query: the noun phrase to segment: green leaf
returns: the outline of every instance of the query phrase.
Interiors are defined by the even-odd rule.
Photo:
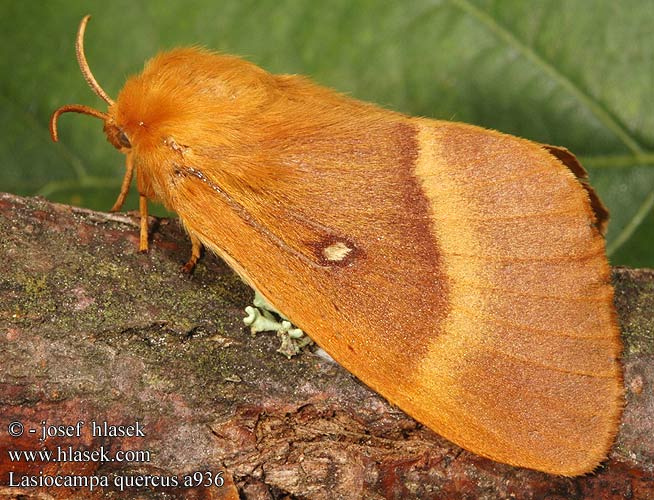
[[[383,1],[217,0],[87,2],[67,0],[20,2],[4,1],[0,5],[0,26],[4,35],[1,58],[0,115],[0,189],[27,195],[39,193],[56,200],[107,210],[118,192],[124,168],[122,156],[107,144],[97,119],[66,114],[60,121],[60,144],[51,144],[47,127],[49,115],[59,105],[76,102],[104,109],[79,73],[74,53],[74,38],[80,18],[87,13],[93,14],[86,36],[86,53],[96,78],[110,95],[115,96],[128,76],[139,71],[145,61],[158,51],[181,45],[197,44],[243,56],[273,72],[300,73],[341,91],[410,114],[474,123],[546,143],[562,145],[576,153],[591,173],[591,180],[612,212],[607,244],[614,264],[654,266],[654,215],[654,28],[654,4],[649,0],[540,0],[445,0]],[[129,208],[137,207],[132,197]]]

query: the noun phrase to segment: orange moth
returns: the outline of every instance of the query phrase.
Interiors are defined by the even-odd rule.
[[[142,73],[129,79],[114,102],[92,77],[82,46],[88,15],[81,22],[77,38],[77,54],[82,73],[96,94],[109,104],[106,113],[81,105],[65,105],[54,112],[50,124],[52,139],[57,141],[57,119],[64,112],[78,112],[101,118],[109,142],[126,155],[127,170],[114,211],[122,206],[135,170],[140,200],[141,226],[140,250],[148,250],[147,200],[159,201],[178,214],[193,243],[187,270],[195,265],[203,245],[220,256],[252,287],[362,381],[431,429],[470,451],[501,462],[567,476],[591,472],[606,456],[616,433],[623,402],[619,336],[603,234],[608,213],[587,183],[583,168],[569,151],[470,125],[410,117],[347,97],[296,75],[274,75],[240,58],[187,47],[159,54],[147,63]]]

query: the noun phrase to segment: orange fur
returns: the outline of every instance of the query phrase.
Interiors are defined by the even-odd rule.
[[[141,199],[157,200],[178,213],[193,241],[193,255],[186,268],[196,264],[201,244],[220,255],[249,283],[352,373],[426,425],[473,452],[502,462],[570,476],[590,471],[605,457],[615,435],[622,404],[620,345],[602,233],[607,213],[585,179],[585,172],[568,151],[468,125],[412,118],[343,96],[297,76],[273,75],[241,59],[192,48],[165,52],[152,59],[141,74],[129,79],[105,115],[74,105],[57,110],[52,121],[53,139],[60,112],[77,111],[104,118],[108,140],[127,155],[135,170]],[[86,22],[79,27],[78,48]],[[83,74],[91,73],[81,58]],[[123,203],[125,186],[115,208]]]

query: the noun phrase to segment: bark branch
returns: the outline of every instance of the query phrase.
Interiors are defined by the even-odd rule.
[[[625,345],[624,361],[627,402],[620,433],[609,459],[596,473],[581,478],[562,478],[494,463],[462,450],[421,426],[379,397],[336,365],[308,351],[290,361],[275,352],[279,340],[263,333],[253,338],[242,324],[243,308],[250,303],[252,293],[221,261],[207,254],[191,277],[179,273],[191,247],[176,221],[151,219],[153,238],[150,254],[137,254],[138,220],[130,215],[101,213],[0,193],[0,348],[3,356],[0,366],[0,496],[49,495],[55,498],[123,497],[160,498],[249,498],[541,498],[654,498],[654,270],[614,269],[616,299]],[[64,449],[144,450],[150,452],[149,461],[11,462],[8,450],[59,450]],[[107,479],[107,488],[9,486],[9,471],[15,482],[26,476],[81,476]],[[223,472],[223,487],[184,487],[183,475],[198,471]],[[144,436],[93,436],[91,422],[139,426]],[[54,436],[40,443],[43,420],[48,425],[72,425],[71,436]],[[128,475],[160,486],[118,489]],[[21,422],[26,432],[20,437],[10,436],[9,422]],[[163,478],[176,476],[178,487],[165,486]],[[79,437],[74,426],[83,419]]]

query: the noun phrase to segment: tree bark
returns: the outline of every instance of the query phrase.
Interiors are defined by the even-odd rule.
[[[654,498],[654,271],[616,268],[612,274],[625,349],[623,358],[626,404],[619,435],[607,461],[593,474],[575,478],[563,478],[492,462],[460,449],[419,424],[372,392],[338,365],[309,350],[289,360],[275,352],[280,342],[274,335],[251,335],[241,320],[253,294],[221,260],[206,254],[192,275],[181,274],[180,267],[190,254],[190,244],[176,220],[151,218],[151,250],[147,255],[138,253],[138,219],[135,215],[102,213],[51,203],[42,199],[0,194],[0,350],[0,496],[11,498],[107,498],[373,498]],[[74,458],[78,461],[15,458],[18,451],[51,451],[58,458]],[[142,450],[125,457],[115,454],[121,450]],[[42,439],[43,428],[55,435]]]

